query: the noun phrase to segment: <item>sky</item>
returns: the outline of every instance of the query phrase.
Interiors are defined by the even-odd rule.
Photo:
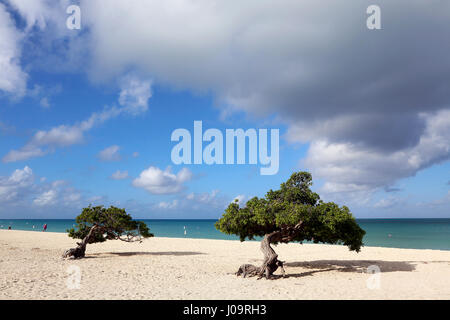
[[[313,189],[325,200],[348,206],[357,218],[450,218],[450,2],[435,0],[423,1],[413,0],[337,1],[243,0],[238,7],[233,1],[209,0],[122,1],[118,0],[0,0],[0,218],[74,218],[88,204],[122,207],[135,218],[182,219],[218,219],[228,204],[236,199],[243,205],[254,196],[263,197],[268,190],[278,188],[294,171],[310,171],[314,177]],[[194,121],[202,121],[203,131],[216,128],[225,135],[227,129],[279,130],[279,170],[274,175],[260,175],[261,164],[175,164],[170,155],[177,142],[171,141],[173,131],[182,127],[194,135]],[[381,29],[367,29],[367,8],[373,4],[379,5]],[[71,4],[80,7],[80,28],[67,28],[74,11],[66,11]]]

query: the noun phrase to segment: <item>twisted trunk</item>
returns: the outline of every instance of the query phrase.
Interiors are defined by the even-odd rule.
[[[91,237],[95,234],[93,233],[100,227],[97,225],[93,225],[95,226],[92,226],[88,234],[81,242],[77,242],[77,247],[65,251],[63,255],[63,258],[67,258],[72,257],[76,259],[82,258],[85,257],[86,245],[91,242],[90,241]]]
[[[278,260],[278,256],[271,246],[272,243],[287,243],[293,241],[300,231],[303,223],[301,220],[298,224],[293,227],[282,227],[281,229],[265,235],[261,243],[261,250],[264,255],[264,260],[260,268],[250,264],[241,265],[239,269],[236,273],[237,276],[242,275],[243,277],[250,276],[258,276],[258,279],[262,278],[264,275],[268,280],[279,267],[285,277],[285,272],[282,261]]]

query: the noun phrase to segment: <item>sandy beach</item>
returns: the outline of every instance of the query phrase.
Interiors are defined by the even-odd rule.
[[[260,264],[262,259],[258,242],[246,242],[219,240],[151,238],[139,243],[127,243],[119,241],[108,241],[104,243],[88,245],[86,258],[81,260],[62,260],[61,255],[65,249],[73,247],[76,241],[61,233],[50,233],[0,230],[0,299],[450,299],[450,251],[379,248],[375,247],[363,247],[360,253],[351,252],[344,246],[305,244],[278,245],[276,249],[280,259],[284,261],[287,277],[273,280],[237,277],[233,274],[242,263]],[[368,270],[380,270],[380,274],[369,274]]]

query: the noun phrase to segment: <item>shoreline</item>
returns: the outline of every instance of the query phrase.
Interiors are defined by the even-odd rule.
[[[450,251],[450,218],[446,219],[383,219],[359,220],[360,227],[366,231],[366,234],[363,241],[366,246],[374,247],[398,248],[428,250],[439,250]],[[212,239],[239,240],[239,237],[222,233],[215,228],[215,219],[178,219],[174,220],[162,219],[150,219],[144,221],[155,235],[171,238]],[[48,224],[47,232],[54,232],[63,233],[74,226],[75,221],[68,219],[57,219],[53,221],[47,220],[28,220],[28,219],[5,221],[0,219],[1,230],[7,230],[8,224],[12,225],[12,230],[19,230],[41,232],[43,224]],[[184,231],[188,231],[185,236]]]
[[[223,239],[203,238],[177,237],[173,237],[155,236],[152,238],[165,239],[171,239],[184,240],[188,239],[191,240],[200,240],[221,241],[229,241],[242,243],[239,239]],[[393,249],[406,250],[416,250],[427,251],[429,250],[434,251],[438,251],[448,253],[450,253],[450,250],[442,249],[418,248],[406,248],[394,247],[372,246],[366,246],[364,245],[361,250],[365,248]],[[20,232],[31,233],[36,234],[34,233],[60,234],[67,235],[67,232],[54,232],[48,231],[42,232],[44,231],[16,230],[10,230],[0,229],[0,232],[4,231],[7,232]],[[345,247],[342,245],[337,244],[317,243],[305,243],[301,244],[297,242],[293,242],[292,244],[309,245],[324,245],[340,247]],[[260,243],[260,240],[247,240],[243,242],[255,242]],[[79,239],[73,239],[68,237],[66,238],[71,239],[74,241]]]
[[[87,245],[86,258],[78,260],[64,260],[61,256],[64,251],[75,246],[76,240],[68,237],[63,233],[57,233],[11,230],[0,230],[0,299],[101,299],[152,299],[211,300],[324,299],[450,299],[450,251],[410,249],[398,249],[378,247],[363,247],[360,253],[352,252],[345,246],[318,244],[280,244],[274,248],[281,260],[285,261],[286,277],[282,278],[278,269],[275,273],[276,279],[272,280],[238,277],[234,275],[240,265],[247,263],[258,265],[262,263],[262,254],[257,241],[241,242],[237,240],[170,238],[157,237],[146,239],[141,243],[128,243],[115,240]],[[75,288],[68,287],[77,271],[80,275],[80,285]],[[381,271],[373,274],[369,270]]]

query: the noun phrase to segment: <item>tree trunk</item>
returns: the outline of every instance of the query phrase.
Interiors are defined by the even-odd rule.
[[[85,257],[86,246],[90,241],[90,240],[94,233],[94,231],[98,229],[100,227],[97,225],[93,225],[95,226],[92,226],[88,234],[81,242],[77,242],[77,247],[65,251],[63,255],[63,258],[67,258],[72,257],[76,259],[82,258]]]
[[[272,276],[275,271],[280,267],[283,277],[285,276],[285,271],[283,266],[283,262],[278,260],[278,256],[271,246],[271,243],[287,243],[292,241],[300,231],[303,222],[301,220],[295,227],[283,227],[279,230],[265,235],[261,243],[261,250],[264,255],[264,259],[263,264],[259,267],[249,264],[241,265],[239,269],[236,273],[237,276],[242,275],[243,277],[250,276],[258,276],[258,280],[264,276],[268,279]]]

